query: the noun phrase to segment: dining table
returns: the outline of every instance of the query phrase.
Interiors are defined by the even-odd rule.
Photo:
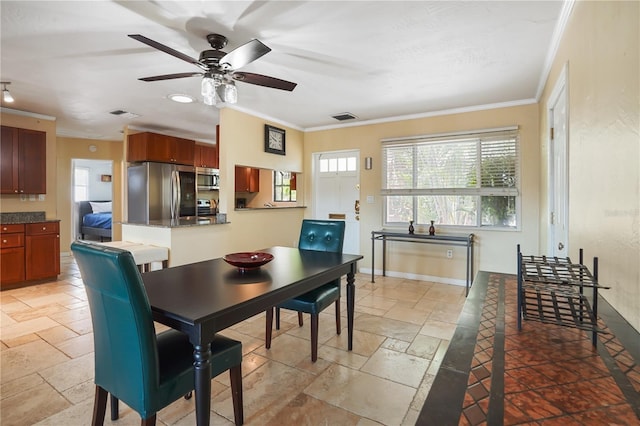
[[[253,268],[240,268],[227,263],[223,257],[144,273],[142,277],[150,304],[154,321],[186,333],[194,347],[194,383],[197,426],[210,425],[211,393],[211,343],[216,333],[251,317],[266,311],[282,302],[305,293],[338,278],[346,275],[347,316],[348,320],[348,350],[352,350],[353,344],[355,289],[354,283],[357,263],[363,256],[357,255],[299,249],[289,247],[275,246],[257,252],[270,254],[274,257],[269,263]]]

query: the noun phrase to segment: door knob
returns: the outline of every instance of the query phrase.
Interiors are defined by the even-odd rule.
[[[563,250],[564,248],[564,244],[561,242],[559,242],[558,247],[559,250]]]

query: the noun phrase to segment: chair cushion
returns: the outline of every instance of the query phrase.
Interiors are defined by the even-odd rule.
[[[279,308],[283,308],[313,314],[318,314],[323,310],[340,298],[340,280],[338,279],[285,302],[277,306]]]

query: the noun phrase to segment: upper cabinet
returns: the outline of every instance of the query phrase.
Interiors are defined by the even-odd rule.
[[[0,155],[0,194],[46,194],[46,132],[5,126],[1,126]]]
[[[127,162],[139,162],[146,161],[170,163],[174,164],[193,165],[195,156],[195,141],[176,137],[148,132],[133,134],[128,136]]]
[[[197,167],[211,168],[218,169],[219,165],[218,149],[217,145],[207,145],[195,144],[195,158],[194,165]]]
[[[235,166],[235,191],[238,192],[249,192],[247,193],[259,192],[260,188],[260,169],[256,168],[237,166]]]

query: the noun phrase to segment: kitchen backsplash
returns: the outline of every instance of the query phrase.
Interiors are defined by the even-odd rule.
[[[39,212],[6,212],[0,213],[0,224],[24,223],[35,222],[40,222],[45,221],[45,214],[44,210]]]

